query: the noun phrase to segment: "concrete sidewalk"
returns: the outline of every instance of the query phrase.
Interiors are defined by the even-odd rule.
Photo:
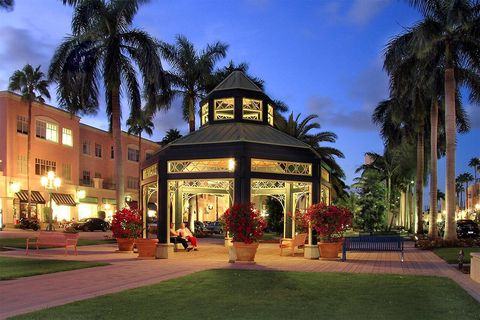
[[[480,284],[472,281],[469,276],[461,273],[429,251],[422,251],[407,245],[404,264],[400,262],[399,253],[349,253],[347,262],[322,260],[306,260],[300,252],[295,257],[287,256],[279,257],[278,244],[261,244],[257,253],[256,265],[229,264],[227,250],[223,246],[223,241],[211,239],[200,239],[200,251],[186,253],[182,250],[176,253],[171,252],[169,260],[137,260],[134,253],[115,253],[115,245],[103,245],[79,247],[79,256],[64,256],[59,249],[42,250],[40,255],[33,254],[31,258],[94,261],[104,261],[112,264],[107,266],[56,273],[0,282],[0,320],[11,316],[97,296],[143,286],[201,271],[215,268],[317,272],[387,273],[395,274],[444,276],[453,279],[480,303]],[[23,249],[18,251],[1,252],[2,256],[26,257]]]

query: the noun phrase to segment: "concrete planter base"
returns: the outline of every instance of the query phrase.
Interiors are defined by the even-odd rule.
[[[315,259],[319,259],[319,252],[318,245],[305,245],[304,252],[304,258],[306,259],[310,259],[314,260]]]
[[[471,257],[470,271],[470,275],[471,279],[479,283],[480,283],[480,253],[470,253]]]

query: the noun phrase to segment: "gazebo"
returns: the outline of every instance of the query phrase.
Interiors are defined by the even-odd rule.
[[[170,143],[145,162],[142,168],[142,194],[144,213],[144,221],[156,223],[159,242],[157,252],[157,258],[168,258],[169,234],[169,226],[171,222],[177,225],[183,221],[215,221],[223,214],[224,210],[234,203],[253,202],[257,209],[266,215],[265,200],[269,197],[279,202],[283,210],[284,217],[283,238],[291,238],[295,233],[295,213],[304,209],[313,203],[330,201],[329,168],[322,163],[319,154],[307,144],[274,128],[275,103],[241,71],[234,71],[200,102],[200,112],[201,126],[198,130]]]

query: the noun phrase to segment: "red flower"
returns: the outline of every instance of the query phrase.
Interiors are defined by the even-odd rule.
[[[246,204],[234,204],[233,206],[226,210],[222,219],[225,225],[226,229],[231,235],[234,242],[243,242],[248,244],[259,240],[263,235],[263,231],[266,227],[266,221],[261,216],[259,211],[255,209],[252,203]]]
[[[141,236],[143,229],[142,216],[135,210],[124,208],[118,211],[113,215],[112,224],[112,228],[113,237],[118,238],[137,238]]]
[[[339,207],[332,205],[327,206],[325,203],[318,203],[310,206],[304,216],[305,221],[312,224],[311,225],[322,238],[328,242],[332,242],[341,237],[351,224],[352,220],[352,214],[347,208]]]

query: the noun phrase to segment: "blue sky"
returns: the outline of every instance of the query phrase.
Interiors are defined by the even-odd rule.
[[[406,5],[403,1],[389,0],[308,1],[304,0],[218,0],[198,1],[191,0],[153,1],[141,8],[135,20],[135,26],[143,29],[163,41],[172,42],[176,34],[183,34],[200,49],[208,43],[222,41],[229,44],[228,55],[218,66],[225,64],[230,60],[250,63],[250,73],[265,80],[266,91],[271,97],[285,101],[296,114],[318,113],[322,129],[335,132],[338,136],[336,147],[345,153],[346,158],[339,161],[347,173],[347,183],[351,183],[356,168],[363,163],[363,156],[366,151],[382,152],[383,146],[376,127],[370,122],[370,116],[377,103],[388,96],[388,80],[382,69],[382,54],[387,41],[420,18],[417,12]],[[41,64],[46,71],[54,50],[64,36],[70,32],[71,8],[63,6],[59,0],[16,0],[13,12],[0,11],[0,91],[7,88],[9,76],[27,62],[36,65]],[[471,133],[458,137],[457,164],[457,173],[471,171],[466,164],[471,157],[480,156],[480,114],[477,106],[466,105],[472,121]],[[176,108],[166,113],[159,113],[155,120],[154,140],[160,140],[167,129],[175,127],[186,133],[188,125],[182,121]],[[109,128],[104,113],[101,109],[96,116],[83,117],[82,122],[103,128]],[[444,161],[440,161],[439,189],[444,189]],[[49,104],[57,105],[56,100],[52,99]]]

